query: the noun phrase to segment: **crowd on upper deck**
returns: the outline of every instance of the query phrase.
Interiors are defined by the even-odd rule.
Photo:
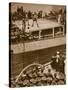
[[[11,41],[14,42],[18,41],[19,42],[24,40],[25,41],[38,40],[37,32],[35,36],[33,34],[27,33],[25,31],[26,23],[27,21],[27,26],[29,30],[30,27],[34,27],[35,24],[38,28],[40,26],[38,22],[38,19],[43,19],[54,20],[60,24],[63,24],[65,28],[66,28],[66,10],[61,9],[57,10],[59,11],[51,10],[48,14],[43,12],[43,10],[37,11],[39,12],[34,12],[33,10],[33,12],[29,10],[29,11],[24,10],[23,7],[24,6],[18,7],[17,6],[17,10],[16,11],[12,13],[10,11],[11,17],[11,23],[10,21],[11,26],[10,24],[11,28],[10,27],[11,31]],[[12,23],[18,20],[18,21],[21,20],[22,22],[22,30],[20,30],[20,28],[16,25]],[[29,21],[31,19],[32,21],[31,26],[29,22]],[[66,33],[66,29],[65,30]]]
[[[33,12],[29,10],[29,11],[24,10],[22,5],[21,7],[17,7],[17,10],[16,11],[12,13],[10,11],[11,15],[11,19],[14,20],[19,20],[26,19],[24,20],[30,19],[34,19],[32,18],[36,15],[37,18],[45,18],[54,19],[58,21],[59,22],[60,17],[61,19],[62,24],[65,20],[66,10],[60,9],[58,11],[52,10],[47,14],[46,12],[43,12],[43,10],[39,10],[38,12],[34,12],[33,10]]]

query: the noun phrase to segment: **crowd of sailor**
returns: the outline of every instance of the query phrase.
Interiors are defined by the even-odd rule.
[[[18,79],[16,82],[17,76],[15,80],[14,81],[13,79],[11,83],[12,87],[25,87],[36,86],[40,86],[55,85],[64,85],[66,83],[65,68],[65,52],[66,51],[62,52],[57,51],[56,55],[55,55],[51,57],[51,61],[50,64],[47,65],[45,64],[41,66],[35,66],[31,67],[24,71]]]
[[[25,7],[21,6],[21,7],[17,7],[17,10],[16,11],[12,13],[10,11],[11,15],[11,19],[14,20],[12,21],[25,19],[27,21],[29,19],[37,20],[35,19],[39,18],[37,19],[42,18],[56,19],[60,24],[60,21],[63,22],[65,19],[66,10],[61,8],[56,11],[57,10],[52,9],[49,13],[45,12],[44,13],[42,9],[36,12],[37,11],[31,11],[29,10],[27,11],[23,9]],[[60,20],[60,19],[61,19],[62,20]]]
[[[16,43],[21,41],[22,42],[27,41],[38,40],[38,32],[35,32],[34,35],[31,33],[27,33],[25,32],[26,22],[28,23],[27,26],[29,30],[30,26],[30,25],[29,20],[32,19],[32,23],[31,21],[32,25],[31,26],[34,27],[35,23],[38,28],[40,26],[38,22],[38,19],[44,19],[53,20],[60,24],[65,25],[66,21],[66,19],[65,21],[66,17],[65,19],[66,11],[62,9],[58,9],[60,10],[58,12],[54,11],[50,11],[50,13],[49,14],[45,13],[43,16],[43,11],[39,10],[41,11],[35,12],[31,12],[30,10],[26,12],[27,11],[23,10],[23,6],[20,7],[17,7],[17,11],[16,11],[13,13],[11,13],[11,18],[10,27],[11,31],[10,32],[11,38],[10,38],[12,43]],[[16,21],[22,21],[22,30],[15,24],[12,23]],[[48,33],[50,31],[49,29]],[[44,34],[43,37],[44,39]],[[50,35],[49,36],[50,38]]]

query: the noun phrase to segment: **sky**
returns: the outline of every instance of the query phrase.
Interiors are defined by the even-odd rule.
[[[56,11],[57,11],[62,8],[65,8],[65,6],[61,6],[60,4],[60,6],[56,5],[52,5],[40,4],[34,4],[22,3],[11,3],[11,11],[12,13],[16,11],[17,9],[17,7],[19,7],[23,6],[23,8],[25,11],[29,11],[29,10],[33,12],[37,11],[35,12],[37,12],[41,10],[44,12],[49,13],[52,9]]]

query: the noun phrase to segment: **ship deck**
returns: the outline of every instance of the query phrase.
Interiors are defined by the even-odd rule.
[[[39,27],[38,28],[36,22],[34,23],[34,26],[32,27],[33,20],[32,19],[29,19],[29,26],[28,26],[28,22],[26,21],[26,28],[25,28],[25,32],[32,32],[33,31],[41,30],[41,29],[48,29],[48,28],[59,27],[59,26],[63,26],[56,21],[48,20],[47,19],[38,19],[37,22]],[[22,20],[18,20],[18,21],[13,22],[13,24],[15,24],[16,26],[19,27],[19,29],[21,29],[22,30]],[[29,27],[29,28],[28,28]]]

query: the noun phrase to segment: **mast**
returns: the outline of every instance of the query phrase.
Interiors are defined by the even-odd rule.
[[[22,21],[22,28],[23,36],[26,36],[25,35],[25,26],[26,28],[25,18],[23,18]],[[25,58],[24,60],[25,56],[25,46],[24,37],[23,38],[23,69],[24,67],[24,62]]]

